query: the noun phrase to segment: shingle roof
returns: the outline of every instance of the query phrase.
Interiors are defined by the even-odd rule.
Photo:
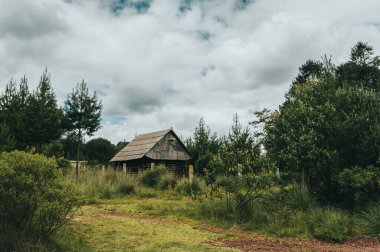
[[[171,131],[171,129],[168,129],[160,131],[146,134],[142,134],[137,136],[125,147],[113,157],[110,161],[111,162],[132,160],[141,158],[153,148],[165,135]]]

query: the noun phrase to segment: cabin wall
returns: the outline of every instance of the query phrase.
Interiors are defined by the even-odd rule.
[[[168,160],[153,160],[145,158],[141,159],[121,162],[118,162],[115,166],[116,169],[123,171],[124,163],[126,167],[126,173],[129,174],[137,175],[148,169],[152,169],[150,168],[155,167],[163,166],[167,169],[168,173],[177,176],[187,176],[188,174],[188,168],[187,170],[188,165],[186,161]]]
[[[163,137],[154,147],[154,148],[147,153],[146,156],[154,160],[186,160],[190,160],[191,158],[186,149],[180,141],[174,134],[170,133],[169,133]]]

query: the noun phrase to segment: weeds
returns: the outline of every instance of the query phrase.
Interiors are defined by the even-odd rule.
[[[356,221],[356,225],[360,228],[361,228],[363,233],[369,235],[374,235],[380,238],[380,203],[376,203],[368,207],[367,210],[361,212],[359,217]]]
[[[284,236],[295,236],[307,238],[313,237],[322,240],[337,242],[343,242],[354,230],[359,229],[358,234],[379,235],[380,204],[375,205],[360,213],[354,223],[351,215],[340,210],[324,206],[319,206],[315,199],[311,196],[306,186],[294,184],[284,188],[274,187],[263,189],[259,192],[262,197],[250,200],[241,208],[238,214],[234,211],[238,199],[217,194],[208,194],[210,189],[201,178],[196,178],[191,182],[186,178],[177,178],[166,173],[162,168],[148,170],[140,177],[128,175],[110,170],[103,173],[99,171],[88,171],[80,175],[78,179],[71,177],[67,180],[73,181],[79,189],[87,202],[105,202],[111,202],[110,199],[114,198],[119,201],[118,197],[128,196],[131,200],[136,201],[137,207],[134,211],[141,212],[155,216],[177,216],[174,218],[191,218],[197,220],[206,221],[215,225],[226,227],[235,226],[244,230],[252,230]],[[191,196],[194,201],[182,196]],[[162,206],[160,202],[166,202]]]

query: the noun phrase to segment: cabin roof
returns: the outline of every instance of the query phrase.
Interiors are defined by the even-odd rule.
[[[125,161],[139,159],[143,157],[165,136],[170,132],[172,132],[174,136],[178,138],[175,134],[170,128],[165,130],[144,134],[142,134],[137,136],[111,159],[110,162]],[[181,143],[186,150],[187,151],[186,147]],[[189,154],[190,158],[191,160],[191,156]]]

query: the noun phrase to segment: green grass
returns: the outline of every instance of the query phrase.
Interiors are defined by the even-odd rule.
[[[316,238],[323,240],[338,242],[344,241],[349,235],[361,235],[366,233],[355,227],[352,218],[352,214],[340,210],[327,207],[320,207],[309,194],[306,187],[290,185],[286,190],[284,195],[280,188],[274,187],[267,191],[264,198],[253,201],[246,210],[246,220],[237,220],[227,211],[225,198],[207,197],[202,193],[195,196],[182,189],[190,183],[183,179],[176,182],[176,187],[166,186],[164,190],[158,186],[149,188],[142,185],[141,177],[130,177],[123,174],[109,171],[104,174],[97,172],[89,172],[76,179],[72,177],[67,177],[67,183],[71,183],[78,188],[84,204],[77,212],[76,219],[71,222],[69,226],[59,232],[54,238],[55,246],[51,250],[74,251],[212,251],[230,250],[226,248],[214,248],[209,241],[216,239],[236,239],[234,235],[228,235],[228,229],[247,230],[266,235],[297,237],[305,240]],[[368,220],[376,216],[378,206],[361,215],[362,229],[367,228],[369,234],[376,234],[377,226],[372,225],[369,230]],[[218,232],[206,231],[204,227],[211,231],[215,227],[227,228],[226,232]],[[203,192],[207,189],[205,185],[200,183]]]
[[[162,218],[149,218],[146,216],[136,215],[129,211],[137,208],[134,202],[130,208],[131,200],[119,200],[116,202],[102,202],[108,204],[92,205],[88,205],[81,207],[76,217],[67,228],[59,233],[56,238],[58,244],[65,244],[66,249],[81,251],[81,250],[96,251],[235,251],[227,248],[214,248],[206,242],[216,238],[227,238],[231,237],[224,234],[218,234],[194,228],[194,224],[181,221]],[[149,202],[143,205],[150,205]],[[76,239],[71,239],[71,237],[76,237]]]

